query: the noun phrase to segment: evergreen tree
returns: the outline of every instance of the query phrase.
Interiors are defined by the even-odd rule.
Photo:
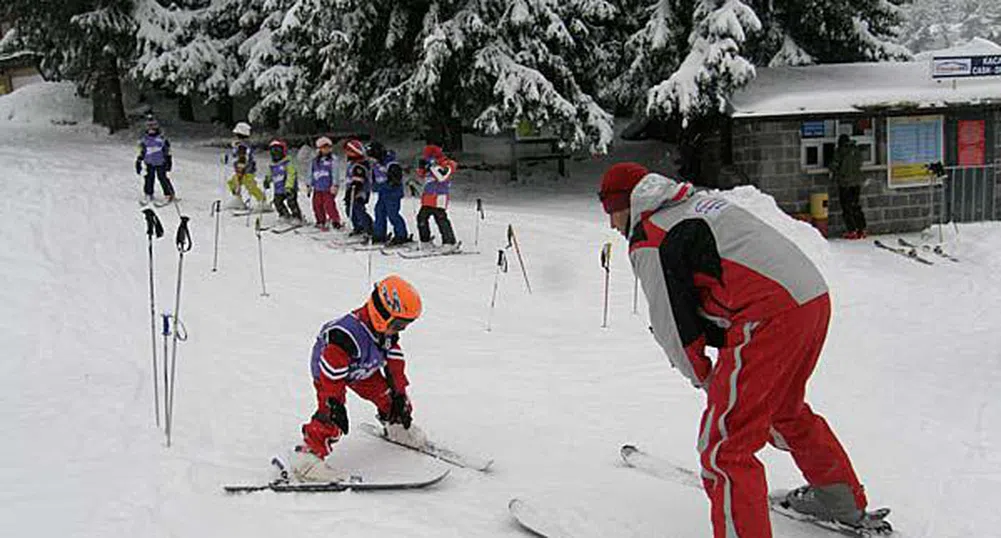
[[[206,101],[220,104],[224,116],[230,102],[230,86],[236,78],[240,68],[236,47],[246,38],[242,25],[255,26],[260,12],[255,8],[259,0],[189,0],[180,4],[172,2],[168,9],[157,0],[136,0],[134,15],[137,24],[138,58],[132,73],[139,81],[181,96],[202,98]]]
[[[48,80],[70,80],[75,82],[82,93],[91,97],[93,104],[93,121],[114,131],[125,127],[127,123],[122,100],[121,77],[131,66],[134,48],[135,25],[130,15],[132,7],[131,0],[77,0],[51,3],[34,0],[5,0],[0,7],[0,19],[13,21],[14,25],[3,41],[3,47],[10,49],[32,50],[41,56],[40,69]]]
[[[459,124],[458,118],[473,118],[473,127],[490,134],[512,129],[521,121],[557,133],[571,148],[587,148],[594,152],[605,152],[612,139],[612,118],[580,84],[589,78],[574,71],[575,65],[587,65],[576,54],[596,49],[588,42],[587,21],[596,20],[612,12],[610,6],[595,1],[561,2],[554,0],[475,0],[462,3],[442,0],[430,3],[417,38],[417,59],[404,80],[377,96],[371,105],[378,118],[429,130],[433,135],[449,140]]]
[[[914,52],[946,48],[958,45],[977,37],[986,39],[1001,44],[1001,3],[996,0],[916,0],[911,4],[903,7],[904,24],[901,33],[901,43]]]
[[[652,87],[646,97],[646,112],[651,115],[687,119],[721,113],[731,93],[754,78],[754,66],[892,60],[909,58],[909,51],[893,42],[902,12],[898,6],[888,0],[793,0],[781,2],[769,0],[661,0],[650,6],[647,23],[630,38],[628,81],[636,81],[655,76],[653,69],[665,70],[671,74]],[[676,38],[678,30],[689,28],[685,41]],[[649,60],[653,53],[659,54],[654,61]]]

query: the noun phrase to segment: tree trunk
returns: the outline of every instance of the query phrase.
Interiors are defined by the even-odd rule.
[[[449,152],[456,151],[462,151],[463,147],[462,132],[462,120],[458,117],[449,118],[438,115],[432,115],[432,120],[431,125],[426,137],[427,142],[441,146],[444,150]]]
[[[121,84],[115,58],[104,59],[102,66],[96,76],[94,88],[91,96],[93,105],[93,119],[95,123],[108,127],[109,132],[113,133],[128,126],[128,122],[125,114]]]
[[[192,98],[188,95],[178,95],[178,116],[180,120],[192,122],[194,121],[194,111]]]
[[[217,112],[216,119],[227,127],[232,127],[234,124],[233,101],[232,97],[226,96],[219,99],[216,103],[216,108]]]

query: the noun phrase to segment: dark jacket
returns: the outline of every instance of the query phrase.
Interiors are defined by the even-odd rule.
[[[832,177],[839,187],[856,187],[862,185],[864,178],[862,167],[863,160],[857,145],[851,141],[839,144],[830,163],[829,168]]]

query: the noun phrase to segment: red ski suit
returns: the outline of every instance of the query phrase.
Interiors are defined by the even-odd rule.
[[[389,415],[391,404],[391,394],[396,393],[406,397],[406,388],[409,382],[405,374],[405,363],[397,336],[388,337],[375,332],[371,327],[367,310],[364,306],[341,319],[330,321],[321,328],[310,360],[317,400],[317,410],[310,421],[302,427],[304,442],[314,454],[322,458],[327,456],[333,443],[340,439],[343,431],[329,420],[331,399],[343,406],[346,401],[346,389],[350,388],[362,398],[374,403],[382,416]]]
[[[698,441],[704,486],[710,500],[714,538],[771,538],[765,469],[755,455],[767,442],[790,452],[808,483],[813,485],[846,484],[852,488],[859,508],[866,507],[865,495],[844,449],[824,419],[813,412],[805,400],[806,384],[821,353],[831,312],[828,290],[822,275],[795,244],[750,213],[724,199],[699,193],[657,174],[647,174],[631,193],[630,259],[650,305],[651,330],[673,365],[708,395]],[[715,366],[704,353],[707,344],[720,350]]]

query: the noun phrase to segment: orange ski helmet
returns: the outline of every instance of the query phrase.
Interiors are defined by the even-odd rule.
[[[375,284],[373,291],[366,305],[367,311],[373,327],[378,333],[385,333],[389,328],[400,332],[420,316],[422,311],[422,303],[420,295],[412,285],[402,278],[396,275],[390,275]]]

